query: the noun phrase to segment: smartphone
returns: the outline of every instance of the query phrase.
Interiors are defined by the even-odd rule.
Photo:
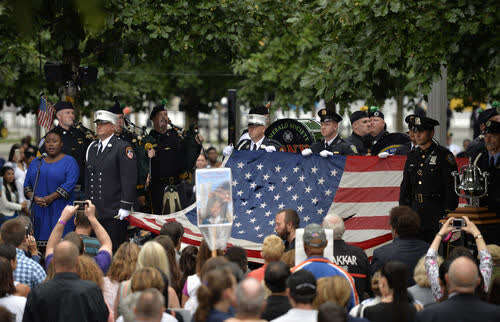
[[[78,211],[84,211],[85,209],[85,205],[86,207],[87,203],[86,201],[74,201],[73,204],[73,206],[78,206],[77,212]]]
[[[457,219],[453,219],[452,224],[453,227],[456,228],[460,228],[465,226],[465,222],[464,219],[460,218],[455,218]]]

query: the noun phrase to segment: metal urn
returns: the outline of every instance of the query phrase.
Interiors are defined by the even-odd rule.
[[[469,200],[469,207],[476,207],[476,208],[480,206],[479,202],[480,198],[486,196],[488,192],[488,172],[483,171],[478,167],[474,164],[470,163],[461,168],[459,172],[456,171],[452,172],[454,179],[454,184],[455,192],[458,196]]]

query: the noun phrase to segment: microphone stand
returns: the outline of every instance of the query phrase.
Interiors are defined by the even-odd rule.
[[[30,199],[30,205],[29,212],[29,216],[33,223],[33,213],[32,215],[33,202],[35,194],[36,189],[38,184],[41,166],[44,158],[42,155],[39,159],[40,162],[39,163],[37,169],[34,186],[33,188],[32,195]]]

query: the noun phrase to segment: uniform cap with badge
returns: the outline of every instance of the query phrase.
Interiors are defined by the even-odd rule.
[[[319,110],[318,114],[320,118],[320,122],[334,121],[338,123],[338,122],[342,121],[342,117],[339,114],[332,110],[326,108],[322,108],[324,109]]]
[[[248,126],[255,125],[260,125],[265,126],[267,122],[267,117],[269,113],[268,109],[264,106],[256,106],[258,107],[251,108],[248,115],[247,122]]]
[[[56,103],[54,107],[56,112],[56,113],[62,110],[67,109],[73,109],[74,111],[74,107],[71,102],[61,101],[60,101]]]
[[[418,117],[420,117],[415,114],[412,114],[405,117],[405,123],[409,124],[408,125],[408,129],[414,131],[415,129],[415,118]]]
[[[486,123],[490,118],[499,114],[499,113],[496,108],[491,108],[483,111],[479,114],[477,120],[479,124],[486,124]]]
[[[162,111],[166,111],[166,110],[164,106],[165,105],[157,105],[159,106],[155,106],[152,111],[150,115],[150,119],[153,120],[156,115],[160,112]]]
[[[500,122],[490,120],[486,122],[486,125],[485,132],[489,134],[499,134],[500,132]]]
[[[350,119],[351,124],[352,124],[357,121],[363,118],[368,118],[369,116],[368,112],[364,111],[356,111],[351,114]]]
[[[95,123],[100,122],[108,122],[116,125],[117,123],[117,115],[109,111],[103,110],[98,110],[97,112],[96,110],[94,117],[94,121]]]
[[[384,114],[380,111],[378,106],[371,106],[369,110],[369,117],[379,117],[383,119],[385,119],[384,116]]]
[[[439,125],[438,121],[428,117],[420,116],[416,116],[414,119],[414,124],[415,130],[419,131],[432,130],[434,129],[434,127]]]

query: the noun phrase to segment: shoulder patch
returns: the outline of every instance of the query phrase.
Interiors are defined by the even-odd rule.
[[[358,153],[357,149],[355,145],[350,145],[351,150],[355,153],[358,154]]]
[[[132,147],[128,146],[125,148],[125,152],[126,156],[130,159],[133,159],[134,157],[134,151]]]

